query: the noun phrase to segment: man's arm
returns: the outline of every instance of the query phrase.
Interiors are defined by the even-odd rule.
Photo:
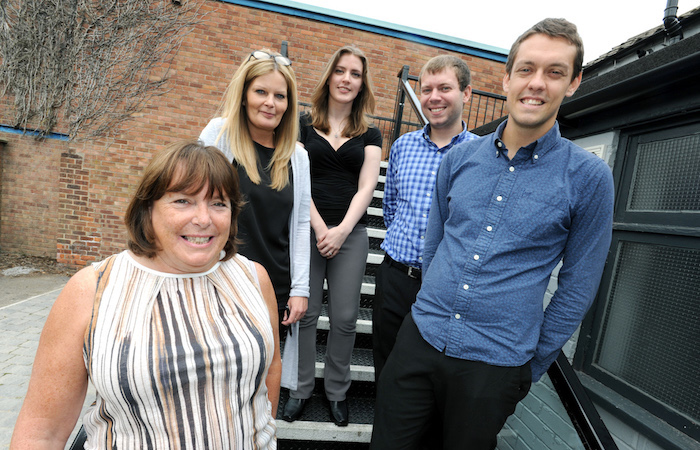
[[[587,178],[584,184],[586,191],[579,194],[584,197],[583,205],[574,212],[567,242],[563,256],[563,264],[558,276],[558,287],[544,314],[544,318],[536,351],[531,364],[533,381],[537,381],[547,370],[561,349],[578,327],[596,295],[611,241],[614,193],[612,176],[608,167],[604,165],[597,165],[592,171],[593,175]]]
[[[398,148],[400,144],[399,139],[391,146],[390,155],[388,166],[386,173],[382,204],[383,216],[385,227],[388,229],[393,221],[396,212],[397,204],[397,183],[396,176],[397,170]]]

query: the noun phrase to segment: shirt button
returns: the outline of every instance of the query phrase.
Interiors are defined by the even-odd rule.
[[[501,200],[502,202],[502,196],[497,196],[496,200],[500,202]]]
[[[469,288],[469,287],[466,283],[463,287],[464,290],[468,290]]]
[[[455,315],[454,317],[459,320],[461,317],[461,315],[459,314],[455,314]]]
[[[493,229],[492,226],[488,226],[487,225],[486,230],[490,232]]]
[[[538,155],[536,154],[532,157],[536,160],[538,159]]]
[[[508,168],[510,169],[509,170],[510,172],[514,172],[515,168],[512,166]]]
[[[420,236],[420,239],[424,239],[424,236]]]
[[[474,255],[474,260],[479,260],[479,255]]]
[[[435,171],[431,171],[431,174],[434,175],[435,175],[436,172]]]

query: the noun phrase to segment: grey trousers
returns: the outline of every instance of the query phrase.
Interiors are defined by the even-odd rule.
[[[358,224],[349,235],[336,256],[330,259],[321,256],[316,247],[316,239],[312,230],[311,247],[310,280],[310,294],[307,312],[300,322],[299,333],[299,366],[297,391],[290,391],[290,398],[305,399],[310,397],[314,388],[315,378],[316,343],[316,326],[322,307],[324,278],[328,283],[328,308],[330,327],[325,358],[325,369],[324,376],[326,396],[331,401],[344,401],[350,384],[350,361],[355,339],[361,287],[364,274],[369,245],[365,225]]]

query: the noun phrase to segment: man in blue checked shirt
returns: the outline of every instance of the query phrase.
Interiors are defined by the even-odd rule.
[[[375,372],[375,379],[378,379],[385,362],[394,345],[396,335],[420,288],[424,242],[430,206],[438,168],[444,155],[457,145],[477,137],[466,130],[466,125],[462,119],[463,107],[471,97],[470,70],[466,63],[455,56],[442,55],[433,58],[426,63],[420,72],[419,79],[421,108],[429,123],[423,129],[405,134],[392,145],[387,172],[383,201],[383,212],[387,233],[381,247],[386,253],[384,260],[377,270],[375,299],[373,305],[373,345]]]
[[[444,157],[438,173],[425,243],[422,287],[397,336],[396,344],[379,379],[371,449],[413,449],[428,428],[430,419],[436,412],[442,420],[444,449],[490,450],[496,447],[498,432],[533,383],[541,378],[580,323],[595,296],[611,240],[614,186],[611,171],[604,161],[561,137],[556,119],[562,100],[576,91],[582,78],[583,46],[575,26],[563,19],[545,19],[520,36],[509,52],[503,84],[510,116],[492,134],[459,146]],[[563,258],[556,293],[543,311],[543,299],[552,271]]]

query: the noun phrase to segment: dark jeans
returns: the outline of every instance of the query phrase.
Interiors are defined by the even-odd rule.
[[[527,395],[531,384],[531,374],[529,362],[519,367],[500,367],[478,362],[449,357],[429,345],[421,336],[410,314],[406,318],[398,334],[397,341],[378,382],[373,435],[370,449],[379,450],[389,449],[398,450],[418,448],[421,438],[429,429],[430,417],[436,411],[442,422],[443,449],[491,450],[497,445],[496,437],[508,417],[513,413],[518,402]]]

